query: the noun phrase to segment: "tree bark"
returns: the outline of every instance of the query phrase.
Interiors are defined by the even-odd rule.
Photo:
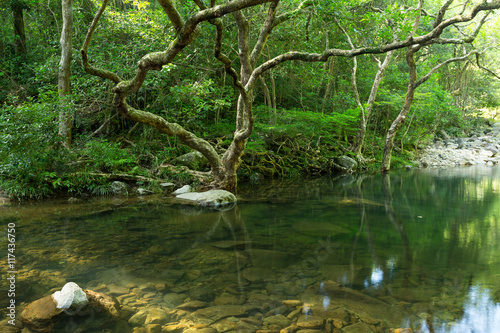
[[[414,58],[414,54],[422,47],[418,45],[419,46],[410,47],[407,52],[406,58],[409,69],[409,82],[404,104],[402,109],[399,114],[393,122],[387,132],[386,137],[383,154],[383,158],[381,168],[381,172],[388,172],[390,169],[390,165],[393,147],[394,147],[394,139],[398,129],[399,129],[405,120],[411,108],[414,97],[415,91],[418,87],[429,79],[434,72],[443,66],[452,62],[467,60],[472,54],[477,54],[479,51],[474,50],[463,56],[449,59],[439,64],[430,70],[425,76],[418,80],[417,81],[416,64]]]
[[[385,71],[389,65],[394,51],[389,51],[386,55],[384,61],[378,66],[378,70],[375,77],[370,93],[367,103],[366,107],[358,103],[358,107],[360,107],[361,112],[361,116],[359,126],[356,137],[356,142],[354,148],[354,152],[357,156],[362,157],[362,151],[364,144],[365,136],[366,138],[367,125],[375,102],[379,87],[383,79]]]
[[[415,47],[410,47],[407,51],[406,58],[409,69],[409,81],[404,104],[402,109],[387,131],[383,154],[381,169],[382,172],[388,172],[390,169],[390,165],[393,147],[394,147],[394,139],[397,131],[401,126],[405,120],[408,113],[409,113],[414,98],[414,94],[417,87],[416,84],[416,64],[414,58],[414,54],[420,49],[420,45]]]
[[[72,4],[72,0],[62,0],[62,11],[63,23],[60,41],[61,49],[61,59],[59,64],[58,83],[58,87],[61,106],[59,117],[59,135],[63,140],[63,144],[67,147],[71,146],[72,134],[72,117],[70,103],[65,97],[70,94],[71,89],[70,82],[71,69],[72,51],[73,12]]]
[[[15,49],[17,54],[27,54],[26,41],[25,28],[23,10],[25,9],[25,5],[19,1],[13,1],[11,5],[12,10],[13,14],[15,39]]]

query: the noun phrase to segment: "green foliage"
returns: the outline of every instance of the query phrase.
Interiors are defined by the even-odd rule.
[[[83,151],[81,152],[83,156],[89,158],[87,165],[96,170],[106,172],[112,172],[128,170],[132,166],[136,164],[134,156],[126,149],[122,149],[118,143],[113,142],[109,142],[105,139],[100,140],[93,140],[86,143]]]
[[[13,196],[20,197],[37,198],[53,194],[56,187],[52,183],[57,173],[65,171],[69,156],[69,152],[59,147],[57,135],[57,127],[58,105],[49,100],[45,103],[36,103],[22,104],[16,107],[5,105],[0,109],[0,186]]]
[[[170,88],[170,95],[168,96],[170,101],[170,106],[167,112],[167,119],[172,119],[187,125],[190,128],[199,130],[201,124],[208,124],[213,123],[217,124],[221,118],[221,112],[231,106],[232,94],[224,87],[216,86],[212,79],[207,79],[196,82],[183,85],[177,85]]]

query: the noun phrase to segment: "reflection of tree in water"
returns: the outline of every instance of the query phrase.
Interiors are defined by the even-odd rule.
[[[489,271],[487,258],[493,258],[499,246],[494,242],[497,237],[491,235],[498,223],[495,218],[495,193],[498,189],[498,182],[492,177],[471,178],[467,177],[455,177],[446,179],[421,175],[417,178],[411,174],[397,175],[382,175],[381,184],[378,178],[369,178],[352,189],[359,198],[360,229],[353,242],[357,244],[363,228],[368,249],[372,256],[373,264],[371,283],[364,283],[375,293],[379,291],[381,295],[386,292],[411,304],[410,310],[419,309],[415,320],[424,332],[490,332],[488,326],[478,326],[479,321],[492,327],[500,327],[500,310],[490,297],[487,301],[472,285],[476,283],[478,270]],[[385,224],[379,210],[363,204],[365,197],[375,198],[382,188],[385,210]],[[453,318],[443,319],[440,312],[455,312]],[[451,327],[440,323],[458,319],[460,323]],[[397,258],[396,270],[391,255]],[[475,301],[470,300],[473,294]],[[466,313],[461,317],[461,311]]]

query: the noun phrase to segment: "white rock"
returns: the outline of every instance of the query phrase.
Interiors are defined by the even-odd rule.
[[[183,194],[187,193],[192,192],[191,186],[190,185],[186,185],[174,191],[173,194],[177,196]]]
[[[67,309],[73,306],[82,306],[88,304],[88,298],[86,294],[81,287],[79,287],[76,283],[72,282],[67,282],[60,291],[56,291],[51,297],[57,302],[57,308],[62,309]]]
[[[210,207],[220,207],[224,206],[233,205],[238,201],[235,195],[230,192],[223,190],[211,190],[204,192],[194,192],[182,194],[177,196],[177,198],[191,201],[195,202],[201,206]]]

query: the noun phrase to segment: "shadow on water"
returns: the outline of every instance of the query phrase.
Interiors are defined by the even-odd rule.
[[[7,224],[16,224],[16,293],[17,315],[26,304],[60,289],[67,282],[72,281],[87,289],[110,294],[118,299],[123,309],[121,321],[112,323],[86,317],[61,320],[53,332],[102,332],[140,332],[140,327],[151,331],[180,332],[191,327],[213,329],[207,332],[245,332],[311,329],[323,332],[388,332],[392,329],[411,328],[416,332],[443,333],[474,332],[491,333],[500,331],[500,169],[475,167],[449,170],[420,170],[386,175],[327,177],[308,181],[275,183],[241,188],[238,205],[230,211],[210,211],[170,204],[161,197],[151,197],[146,200],[121,198],[96,199],[70,204],[63,200],[0,207],[2,230],[1,248],[7,253]],[[9,304],[10,296],[2,291],[0,298],[3,310]],[[0,287],[6,292],[9,288],[8,281],[3,278]]]

